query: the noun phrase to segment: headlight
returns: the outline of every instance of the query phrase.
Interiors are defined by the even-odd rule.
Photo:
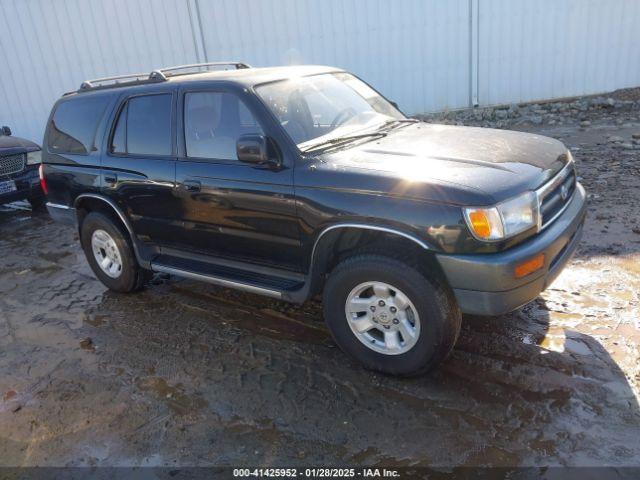
[[[463,209],[466,222],[474,237],[483,241],[496,241],[505,239],[527,230],[537,225],[539,213],[537,196],[535,192],[527,192],[521,195],[500,203],[492,207],[468,207]]]
[[[28,165],[32,165],[41,163],[41,152],[39,149],[38,151],[28,152],[27,155],[27,163]]]

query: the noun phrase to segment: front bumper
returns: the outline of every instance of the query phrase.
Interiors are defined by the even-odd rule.
[[[0,194],[0,204],[10,203],[15,201],[27,199],[37,199],[44,196],[40,183],[37,167],[29,166],[25,170],[8,176],[0,177],[0,182],[7,181],[11,181],[15,182],[16,190],[8,193]]]
[[[576,190],[570,203],[564,212],[545,230],[526,242],[504,252],[492,254],[458,255],[437,254],[437,258],[453,290],[459,305],[463,313],[480,315],[500,315],[514,310],[534,299],[554,281],[574,253],[580,240],[586,212],[586,195],[583,187],[578,183]],[[543,268],[520,279],[514,279],[514,266],[541,253],[545,253],[545,264]]]

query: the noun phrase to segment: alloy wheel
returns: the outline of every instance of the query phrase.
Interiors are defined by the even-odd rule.
[[[420,336],[420,321],[418,313],[414,305],[405,293],[396,287],[383,282],[373,281],[362,283],[353,288],[347,297],[345,304],[345,312],[348,323],[355,336],[365,345],[376,352],[388,355],[396,355],[406,353],[414,346]]]

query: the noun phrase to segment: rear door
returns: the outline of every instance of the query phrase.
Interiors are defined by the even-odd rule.
[[[300,253],[299,230],[294,199],[292,159],[284,158],[280,168],[268,168],[238,162],[235,143],[242,134],[271,134],[268,122],[260,121],[261,113],[245,92],[229,86],[211,89],[189,89],[184,87],[180,90],[179,109],[182,113],[178,136],[181,141],[180,156],[176,166],[176,179],[184,229],[183,234],[176,238],[182,248],[208,255],[270,266],[284,267],[293,270],[300,269]]]
[[[135,233],[141,240],[160,245],[171,243],[173,235],[179,234],[179,207],[177,198],[174,194],[176,153],[175,128],[176,92],[165,88],[158,91],[147,91],[139,94],[122,96],[111,120],[106,152],[102,162],[102,192],[117,203],[130,219]]]

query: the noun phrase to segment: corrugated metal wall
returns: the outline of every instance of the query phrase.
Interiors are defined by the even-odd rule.
[[[533,1],[515,0],[479,0],[478,31],[478,80],[479,102],[484,105],[565,97],[604,92],[620,88],[640,85],[640,0],[537,0]]]
[[[258,66],[300,63],[326,64],[342,67],[362,77],[410,113],[510,102],[528,101],[601,92],[640,84],[640,53],[637,30],[640,23],[640,1],[632,0],[178,0],[0,0],[0,125],[9,124],[17,135],[40,141],[50,106],[63,92],[76,89],[83,79],[115,74],[149,71],[157,67],[208,60],[240,60]]]
[[[184,1],[157,0],[0,0],[0,125],[10,125],[15,134],[41,143],[45,124],[53,102],[65,92],[77,89],[83,80],[122,73],[147,72],[161,65],[166,66],[196,61],[196,49],[188,10]]]
[[[300,1],[296,0],[269,0],[257,2],[250,0],[228,0],[217,2],[200,2],[205,47],[209,57],[240,58],[253,65],[262,66],[293,63],[331,65],[348,69],[364,79],[408,111],[418,112],[467,106],[469,98],[469,0],[347,0]]]

